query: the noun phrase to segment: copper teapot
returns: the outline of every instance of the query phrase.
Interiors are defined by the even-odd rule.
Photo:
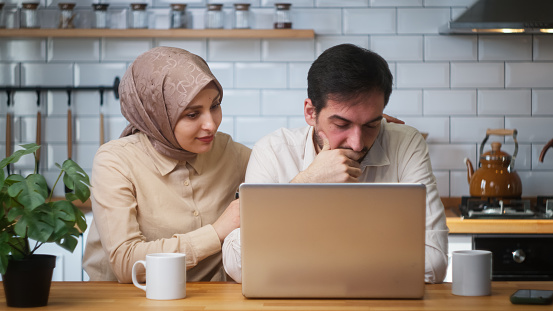
[[[482,197],[505,198],[519,198],[522,193],[522,186],[520,178],[514,168],[514,163],[518,150],[517,133],[517,129],[488,129],[480,147],[479,165],[475,172],[469,158],[465,158],[465,163],[467,167],[467,175],[469,186],[471,196]],[[494,135],[503,136],[512,135],[515,143],[515,150],[512,156],[505,152],[501,151],[501,142],[491,142],[492,150],[483,153],[484,146],[490,135]]]
[[[552,139],[545,145],[540,154],[539,159],[540,162],[543,162],[545,155],[547,151],[550,147],[553,147],[553,139]]]

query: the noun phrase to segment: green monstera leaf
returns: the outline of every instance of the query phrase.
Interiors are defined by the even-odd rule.
[[[61,169],[65,173],[63,177],[63,182],[72,192],[66,194],[66,199],[72,201],[77,199],[84,203],[90,196],[90,183],[88,175],[84,171],[79,165],[70,159],[65,160],[62,166],[56,163],[56,166]]]
[[[10,197],[14,198],[27,209],[31,210],[43,204],[48,196],[48,189],[46,180],[42,175],[36,174],[32,174],[24,178],[20,175],[11,175],[6,181],[7,184],[13,182],[8,189],[8,193]]]
[[[20,146],[24,148],[16,151],[10,156],[0,161],[0,169],[4,168],[5,167],[9,164],[10,164],[18,162],[21,157],[28,154],[31,154],[37,151],[40,147],[40,145],[32,144],[26,144]]]

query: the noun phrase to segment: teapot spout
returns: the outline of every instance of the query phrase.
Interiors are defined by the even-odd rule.
[[[469,185],[470,183],[472,175],[473,177],[474,171],[473,166],[471,162],[468,158],[464,158],[464,161],[467,167],[467,178]]]

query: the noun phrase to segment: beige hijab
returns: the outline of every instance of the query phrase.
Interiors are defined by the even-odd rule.
[[[155,149],[162,154],[178,160],[191,160],[196,154],[185,150],[180,146],[174,134],[174,129],[180,115],[198,93],[208,84],[213,81],[219,90],[222,99],[223,91],[220,84],[210,70],[207,64],[202,58],[183,49],[168,47],[156,47],[142,54],[131,64],[122,78],[119,88],[122,115],[131,123],[122,131],[121,138],[141,131],[147,135]]]

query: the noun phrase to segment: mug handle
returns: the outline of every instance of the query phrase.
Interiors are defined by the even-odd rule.
[[[139,260],[135,262],[132,269],[132,280],[134,285],[144,291],[146,291],[146,285],[142,285],[137,281],[136,274],[136,270],[137,264],[142,264],[146,270],[146,262],[143,260]]]

